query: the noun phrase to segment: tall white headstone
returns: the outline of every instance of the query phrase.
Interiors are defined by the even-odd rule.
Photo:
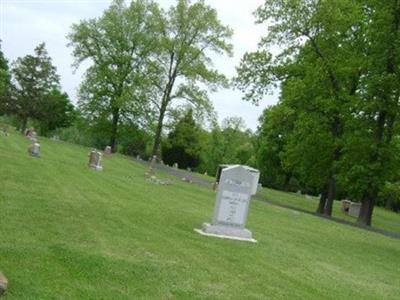
[[[252,237],[251,231],[245,228],[251,196],[253,193],[255,177],[248,167],[238,165],[234,165],[223,169],[221,173],[212,224],[204,223],[202,230],[195,230],[198,232],[205,235],[249,241],[255,241]],[[255,186],[257,187],[257,182]]]

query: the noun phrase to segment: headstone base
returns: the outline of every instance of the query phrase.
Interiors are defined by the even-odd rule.
[[[102,171],[103,169],[103,167],[101,166],[88,166],[91,168],[97,171]]]
[[[196,232],[202,235],[221,238],[252,242],[257,242],[256,240],[252,238],[252,234],[250,230],[246,229],[236,228],[220,225],[212,225],[208,223],[204,223],[202,227],[202,229],[195,229]]]

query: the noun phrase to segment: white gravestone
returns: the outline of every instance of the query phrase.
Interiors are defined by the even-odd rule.
[[[94,169],[97,171],[102,171],[103,169],[103,167],[101,165],[101,153],[95,150],[94,150],[90,152],[89,157],[89,167]]]
[[[212,224],[204,223],[202,230],[195,229],[197,232],[204,235],[241,240],[250,241],[254,242],[251,231],[245,228],[251,196],[252,194],[255,177],[249,169],[248,167],[237,165],[223,168],[221,174]]]

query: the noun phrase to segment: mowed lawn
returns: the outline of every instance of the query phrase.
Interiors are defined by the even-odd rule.
[[[205,237],[194,232],[203,222],[211,220],[216,194],[210,190],[177,180],[170,186],[157,185],[145,180],[143,166],[119,155],[104,159],[104,172],[97,172],[87,168],[89,149],[65,143],[41,139],[42,154],[40,158],[29,157],[26,150],[30,141],[14,132],[10,137],[0,136],[0,268],[9,279],[9,289],[5,299],[400,299],[400,241],[367,231],[339,224],[309,215],[255,201],[251,203],[248,225],[259,243],[249,243]]]
[[[263,188],[258,194],[271,202],[280,205],[284,205],[309,211],[310,212],[315,212],[318,205],[319,198],[295,193],[291,193],[265,188]],[[372,227],[376,227],[391,232],[400,233],[400,214],[394,212],[380,207],[375,207],[373,212]],[[353,222],[357,221],[356,217],[351,216],[344,214],[341,210],[341,205],[340,201],[334,201],[333,212],[334,217]]]

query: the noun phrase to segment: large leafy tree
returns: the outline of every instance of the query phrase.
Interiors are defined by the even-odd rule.
[[[400,56],[400,0],[382,1],[370,0],[365,2],[364,17],[368,22],[364,32],[365,44],[364,42],[363,70],[360,82],[359,99],[355,104],[354,110],[356,112],[353,122],[349,124],[343,167],[346,171],[345,181],[348,185],[351,192],[361,199],[362,204],[358,221],[363,224],[370,225],[372,219],[373,209],[380,192],[384,187],[385,182],[399,174],[398,150],[398,142],[396,138],[399,134],[400,92],[400,72],[399,68]]]
[[[13,64],[12,71],[14,83],[13,101],[12,106],[13,111],[20,120],[20,128],[22,132],[26,128],[28,119],[31,118],[36,119],[40,121],[45,119],[47,116],[43,114],[43,110],[51,94],[60,90],[59,77],[53,64],[45,48],[45,44],[42,43],[34,49],[34,55],[27,55],[21,58],[18,58]]]
[[[298,121],[297,126],[305,133],[310,124],[309,119],[315,119],[314,126],[320,124],[327,130],[326,134],[320,136],[319,144],[311,143],[305,139],[298,140],[293,151],[304,151],[305,145],[298,147],[299,144],[305,143],[312,147],[327,143],[325,149],[330,149],[330,165],[322,164],[321,174],[327,174],[326,182],[319,189],[328,195],[322,212],[328,215],[332,213],[332,205],[335,194],[336,181],[338,173],[337,164],[342,151],[342,139],[344,124],[349,114],[346,108],[355,90],[353,82],[357,82],[359,71],[359,56],[356,50],[359,39],[361,6],[357,2],[345,1],[328,1],[266,0],[264,5],[259,8],[256,14],[258,23],[269,23],[269,34],[261,41],[259,50],[245,55],[238,69],[239,76],[236,82],[239,88],[245,92],[245,99],[256,102],[271,91],[278,82],[284,82],[286,86],[286,92],[282,96],[282,100],[291,102],[289,106],[296,107],[296,113],[302,112],[304,122]],[[282,51],[274,56],[271,51],[272,47],[278,45]]]
[[[226,83],[226,78],[212,67],[212,60],[210,56],[212,52],[219,54],[231,54],[232,46],[228,43],[233,31],[220,23],[216,10],[208,6],[201,0],[192,4],[189,0],[178,0],[176,6],[170,8],[163,19],[163,25],[158,38],[159,47],[152,70],[153,84],[156,90],[154,105],[158,118],[156,127],[152,154],[156,155],[159,151],[160,141],[166,113],[176,99],[188,101],[198,110],[210,111],[212,107],[204,86],[214,89]]]
[[[118,131],[118,126],[123,119],[136,125],[142,121],[145,122],[142,117],[148,116],[147,104],[148,100],[147,94],[149,86],[146,70],[150,61],[150,56],[154,54],[156,44],[155,33],[159,30],[155,27],[161,18],[158,6],[153,2],[145,0],[134,0],[127,6],[123,0],[115,0],[100,18],[82,21],[78,24],[73,25],[72,30],[69,36],[70,41],[69,46],[73,47],[76,67],[85,61],[91,62],[91,66],[87,69],[85,79],[81,86],[79,96],[79,106],[83,114],[91,121],[104,120],[110,120],[111,124],[109,142],[113,150],[116,150]]]

